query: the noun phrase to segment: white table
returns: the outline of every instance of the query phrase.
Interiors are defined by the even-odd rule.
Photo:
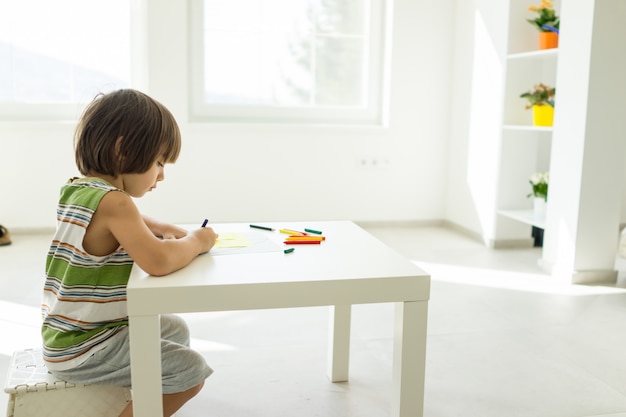
[[[333,382],[348,381],[351,304],[396,302],[394,341],[391,410],[391,417],[422,417],[424,385],[427,311],[430,288],[430,276],[350,221],[331,222],[283,223],[262,224],[276,228],[274,232],[251,229],[248,224],[211,224],[217,232],[239,232],[252,233],[261,239],[275,241],[279,247],[278,251],[227,255],[201,255],[185,268],[164,277],[151,277],[135,265],[128,286],[128,305],[134,413],[135,417],[162,416],[159,315],[169,313],[204,312],[317,306],[331,306],[328,376]],[[283,254],[282,242],[286,236],[277,231],[281,228],[300,230],[306,228],[323,231],[326,240],[320,245],[293,245],[295,253]]]

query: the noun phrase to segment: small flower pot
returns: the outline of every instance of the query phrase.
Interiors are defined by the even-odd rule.
[[[553,126],[554,111],[554,107],[547,105],[532,105],[533,115],[533,126]]]
[[[535,219],[545,219],[546,213],[546,200],[542,197],[535,197],[533,200],[533,211]]]
[[[558,46],[558,39],[559,35],[554,32],[539,32],[539,49],[541,50],[557,48]]]

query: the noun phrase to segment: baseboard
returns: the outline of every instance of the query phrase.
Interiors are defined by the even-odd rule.
[[[509,239],[486,239],[478,232],[469,229],[456,223],[446,220],[441,223],[446,227],[462,234],[474,240],[483,244],[487,247],[493,249],[529,248],[532,248],[534,241],[532,237],[527,238]]]
[[[447,228],[455,231],[480,243],[487,244],[484,240],[481,234],[477,232],[455,223],[448,220],[442,220],[442,225]]]
[[[395,227],[399,228],[412,227],[432,227],[443,226],[445,222],[444,220],[435,219],[431,220],[382,220],[360,221],[353,221],[360,227],[364,228],[373,227],[371,228],[380,227]]]
[[[503,249],[524,248],[534,248],[534,239],[530,238],[523,238],[521,239],[497,239],[490,242],[492,248],[497,249]]]
[[[564,283],[588,285],[601,284],[613,284],[617,282],[618,274],[618,270],[588,270],[584,271],[578,270],[557,270],[558,267],[544,259],[540,259],[539,263],[542,269],[547,273],[551,275],[559,281]]]
[[[48,235],[52,236],[55,232],[55,228],[51,227],[12,227],[8,229],[12,236],[23,235]]]

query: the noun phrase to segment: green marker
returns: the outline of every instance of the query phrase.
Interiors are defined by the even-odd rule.
[[[294,248],[287,248],[289,249],[285,249],[284,252],[286,254],[291,253],[296,249]]]
[[[309,233],[320,234],[321,236],[322,232],[321,231],[313,230],[314,229],[309,229],[305,228],[304,231]]]
[[[252,228],[260,229],[262,230],[273,231],[276,229],[269,227],[257,225],[251,224],[249,226]]]

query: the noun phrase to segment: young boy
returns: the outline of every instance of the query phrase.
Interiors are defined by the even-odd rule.
[[[62,187],[57,212],[57,229],[48,252],[42,304],[43,323],[42,330],[44,359],[51,373],[70,382],[131,387],[126,289],[133,262],[151,275],[162,276],[186,266],[198,255],[209,251],[218,237],[210,227],[200,228],[191,232],[141,215],[131,197],[137,198],[154,189],[164,178],[164,164],[176,162],[181,146],[181,135],[174,117],[162,104],[138,91],[127,89],[98,96],[85,110],[75,133],[75,156],[78,169],[84,177],[73,179]],[[189,348],[189,333],[185,322],[176,316],[164,315],[161,319],[162,374],[164,415],[169,416],[197,394],[212,371],[200,354]],[[132,408],[130,404],[120,416],[132,416]]]

